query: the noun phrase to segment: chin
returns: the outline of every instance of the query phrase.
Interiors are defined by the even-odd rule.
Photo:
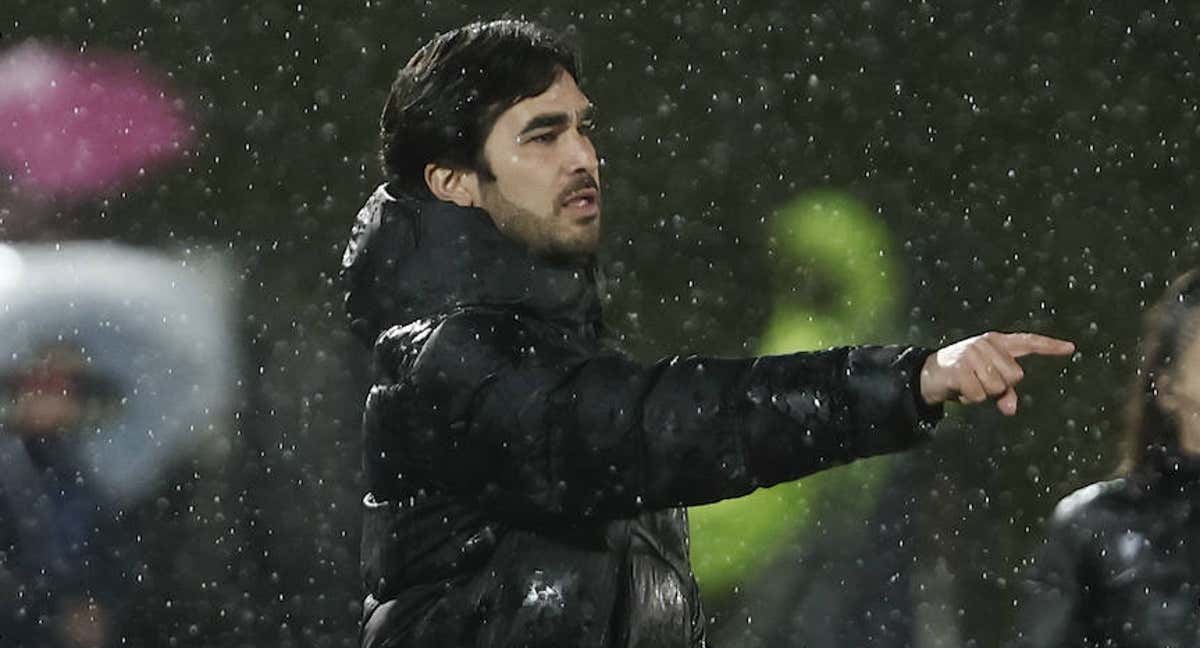
[[[542,251],[542,256],[557,262],[573,265],[590,265],[599,249],[599,237],[592,237],[568,240],[560,240]]]

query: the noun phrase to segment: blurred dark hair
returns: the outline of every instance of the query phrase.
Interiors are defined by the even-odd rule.
[[[1158,398],[1159,380],[1176,370],[1176,365],[1191,343],[1200,338],[1200,329],[1200,271],[1193,270],[1175,280],[1157,304],[1148,312],[1144,326],[1142,367],[1134,382],[1128,405],[1125,435],[1118,472],[1125,475],[1153,478],[1176,471],[1183,460],[1179,446],[1179,427],[1175,417],[1163,408]]]
[[[578,52],[557,34],[535,23],[505,19],[482,23],[473,23],[440,35],[419,49],[399,72],[388,97],[381,118],[382,151],[381,158],[384,170],[399,190],[418,196],[430,195],[424,181],[424,167],[431,162],[480,172],[487,179],[493,178],[482,154],[483,144],[500,113],[521,100],[542,93],[554,82],[561,69],[577,77]]]

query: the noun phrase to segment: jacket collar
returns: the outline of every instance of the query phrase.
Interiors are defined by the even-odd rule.
[[[602,316],[595,260],[576,265],[555,262],[532,255],[525,246],[502,235],[484,210],[460,207],[445,202],[399,195],[381,184],[358,213],[343,259],[342,277],[347,291],[346,304],[355,334],[370,345],[385,328],[467,307],[484,306],[511,308],[574,327],[597,327]]]

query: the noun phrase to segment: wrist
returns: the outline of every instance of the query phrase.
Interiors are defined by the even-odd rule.
[[[943,403],[945,399],[944,389],[939,389],[936,377],[936,350],[927,356],[918,374],[918,380],[917,391],[924,404],[931,407]]]

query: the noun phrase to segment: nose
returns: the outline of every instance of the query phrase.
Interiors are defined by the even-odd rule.
[[[584,133],[576,130],[570,139],[566,161],[567,170],[570,175],[581,172],[586,172],[594,178],[597,174],[599,165],[598,158],[595,148],[589,137]]]

